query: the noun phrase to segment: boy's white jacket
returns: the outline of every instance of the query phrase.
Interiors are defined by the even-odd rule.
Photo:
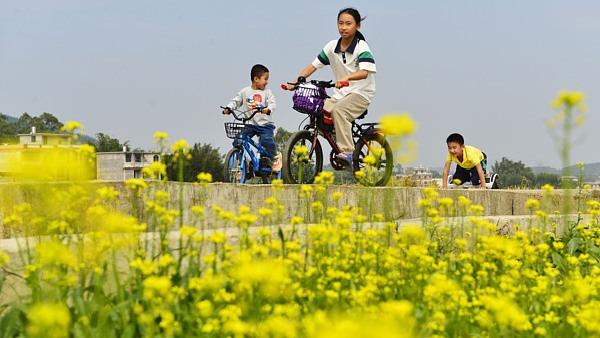
[[[260,90],[253,89],[250,85],[249,87],[242,88],[226,107],[233,109],[239,109],[243,111],[249,110],[252,104],[270,109],[271,113],[270,115],[258,113],[248,122],[251,124],[262,126],[269,124],[273,124],[272,115],[276,107],[276,103],[274,95],[270,89]],[[252,110],[246,113],[247,118],[251,115],[253,111]]]

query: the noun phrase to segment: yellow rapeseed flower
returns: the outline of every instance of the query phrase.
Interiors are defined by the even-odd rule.
[[[136,269],[142,273],[142,275],[148,275],[152,274],[156,271],[156,267],[155,263],[151,260],[150,259],[146,259],[142,260],[142,259],[138,257],[129,263],[129,267]]]
[[[63,132],[72,133],[77,133],[75,132],[81,133],[82,128],[83,130],[83,125],[80,123],[76,121],[68,121],[61,127],[61,131]]]
[[[335,178],[332,172],[326,171],[321,171],[315,178],[315,184],[317,184],[330,185],[334,183]]]
[[[175,260],[174,260],[173,256],[167,253],[168,254],[161,255],[158,260],[157,262],[159,267],[166,267],[170,265],[174,264]]]
[[[150,276],[143,281],[143,297],[147,300],[151,300],[157,297],[161,298],[166,299],[170,298],[171,291],[171,287],[172,283],[169,277],[161,276]]]
[[[520,307],[507,297],[500,297],[484,296],[480,298],[482,303],[486,308],[487,310],[493,314],[496,321],[500,326],[509,327],[518,331],[526,331],[532,328],[530,321]]]
[[[540,204],[539,200],[535,199],[528,199],[525,204],[525,207],[531,211],[532,212],[539,209],[540,208]]]
[[[197,178],[200,183],[211,183],[212,181],[212,176],[210,173],[202,172],[197,175]]]
[[[274,179],[271,181],[272,187],[276,189],[280,189],[283,188],[283,180],[281,179]]]
[[[200,315],[200,316],[205,318],[210,317],[213,313],[214,308],[210,300],[203,300],[197,303],[196,302],[196,307]]]
[[[581,92],[577,91],[573,91],[563,90],[558,93],[557,97],[553,100],[552,105],[553,109],[558,109],[564,106],[569,107],[573,107],[579,105],[585,99],[585,95]]]
[[[185,139],[182,139],[178,140],[173,144],[171,148],[174,153],[178,153],[181,152],[185,154],[185,153],[189,152],[190,148],[189,144],[188,143]]]
[[[366,177],[366,173],[364,171],[360,170],[361,171],[357,171],[353,174],[355,174],[355,178],[360,181],[361,180],[362,180]]]
[[[112,187],[102,187],[97,190],[98,197],[102,200],[107,201],[112,201],[116,199],[119,195],[119,192]]]
[[[32,306],[27,312],[28,323],[26,331],[29,337],[57,338],[68,337],[70,336],[70,331],[69,329],[71,320],[69,310],[64,304],[50,303],[39,303]]]
[[[198,230],[197,228],[191,226],[183,225],[179,230],[180,234],[185,237],[190,237],[196,234]]]
[[[0,268],[4,267],[5,266],[10,262],[10,258],[4,251],[0,250]]]
[[[272,215],[273,211],[272,209],[266,208],[259,208],[258,213],[263,217],[267,217],[271,215]]]
[[[166,166],[164,163],[160,162],[156,161],[158,162],[153,162],[148,166],[144,167],[142,170],[143,175],[152,179],[161,179],[166,180],[167,176],[166,170]]]
[[[157,142],[159,142],[163,141],[168,140],[169,136],[166,132],[159,131],[155,131],[157,132],[154,132],[153,137]]]
[[[135,192],[138,193],[144,190],[148,187],[147,183],[142,179],[136,178],[131,178],[133,179],[129,179],[125,182],[125,186]]]
[[[416,128],[416,125],[414,121],[408,114],[404,113],[405,114],[391,114],[383,117],[380,121],[381,126],[383,130],[386,135],[395,136],[400,136],[409,135],[413,134]]]
[[[554,191],[554,187],[553,186],[549,184],[546,184],[542,186],[542,190],[547,193],[552,193]]]
[[[296,145],[294,149],[294,153],[300,157],[304,157],[308,156],[308,148],[304,145]]]

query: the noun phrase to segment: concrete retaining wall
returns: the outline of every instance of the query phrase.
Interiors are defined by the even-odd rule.
[[[183,204],[184,222],[191,222],[191,207],[195,205],[217,206],[230,211],[237,211],[240,205],[247,205],[254,212],[265,205],[265,199],[274,195],[284,207],[284,216],[300,215],[314,199],[314,193],[311,199],[300,193],[300,185],[285,185],[277,192],[269,185],[238,185],[222,183],[211,184],[204,188],[196,184],[188,183],[166,182],[164,183],[152,183],[145,194],[152,195],[155,190],[166,190],[170,196],[169,208],[177,210],[179,206],[180,187]],[[327,187],[327,206],[342,206],[347,205],[361,208],[365,214],[381,213],[385,220],[392,220],[421,217],[418,202],[423,196],[423,189],[419,188],[391,187],[369,188],[353,185]],[[483,206],[487,216],[508,215],[528,215],[529,211],[525,207],[525,202],[531,198],[542,198],[541,190],[472,190],[447,190],[439,191],[441,197],[457,197],[462,195]],[[0,205],[6,202],[34,201],[42,194],[46,194],[49,189],[68,189],[68,184],[55,183],[46,185],[8,184],[0,184]],[[136,202],[122,182],[95,182],[86,184],[86,188],[94,190],[101,186],[110,185],[121,192],[117,207],[125,212],[132,212],[132,205],[137,204],[143,208],[140,199]],[[573,197],[572,203],[582,203],[587,198],[600,199],[600,190],[587,192],[585,196],[579,198]],[[561,198],[561,191],[557,191],[552,201],[554,209],[560,210]],[[339,192],[343,195],[339,201],[334,202],[331,196],[335,192]],[[207,213],[208,221],[212,221],[212,213]],[[140,216],[144,211],[139,209]]]

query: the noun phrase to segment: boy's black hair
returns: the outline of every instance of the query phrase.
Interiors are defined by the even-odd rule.
[[[253,66],[251,70],[251,81],[253,81],[255,77],[256,77],[260,78],[264,73],[268,73],[269,72],[268,68],[261,64],[257,64]]]
[[[451,133],[447,138],[446,143],[454,142],[459,144],[460,145],[464,145],[464,139],[462,135],[457,133]]]

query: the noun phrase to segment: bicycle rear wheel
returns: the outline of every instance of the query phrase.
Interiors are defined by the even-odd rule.
[[[376,132],[372,132],[359,139],[353,154],[353,160],[354,172],[361,171],[365,173],[364,177],[359,180],[359,183],[370,186],[385,186],[389,181],[391,177],[393,169],[393,152],[388,142],[382,134]],[[364,160],[368,155],[372,155],[371,160],[375,157],[375,162],[368,166]]]
[[[244,162],[244,156],[242,148],[233,148],[225,155],[225,165],[224,176],[226,182],[237,183],[245,183],[246,179],[246,174],[245,172],[246,166]]]
[[[297,184],[308,184],[313,183],[316,176],[322,171],[323,163],[323,152],[319,140],[315,139],[315,143],[313,146],[313,136],[310,131],[304,130],[295,133],[291,136],[286,145],[283,161],[283,178],[286,183]],[[300,147],[305,147],[302,152],[299,152]]]

